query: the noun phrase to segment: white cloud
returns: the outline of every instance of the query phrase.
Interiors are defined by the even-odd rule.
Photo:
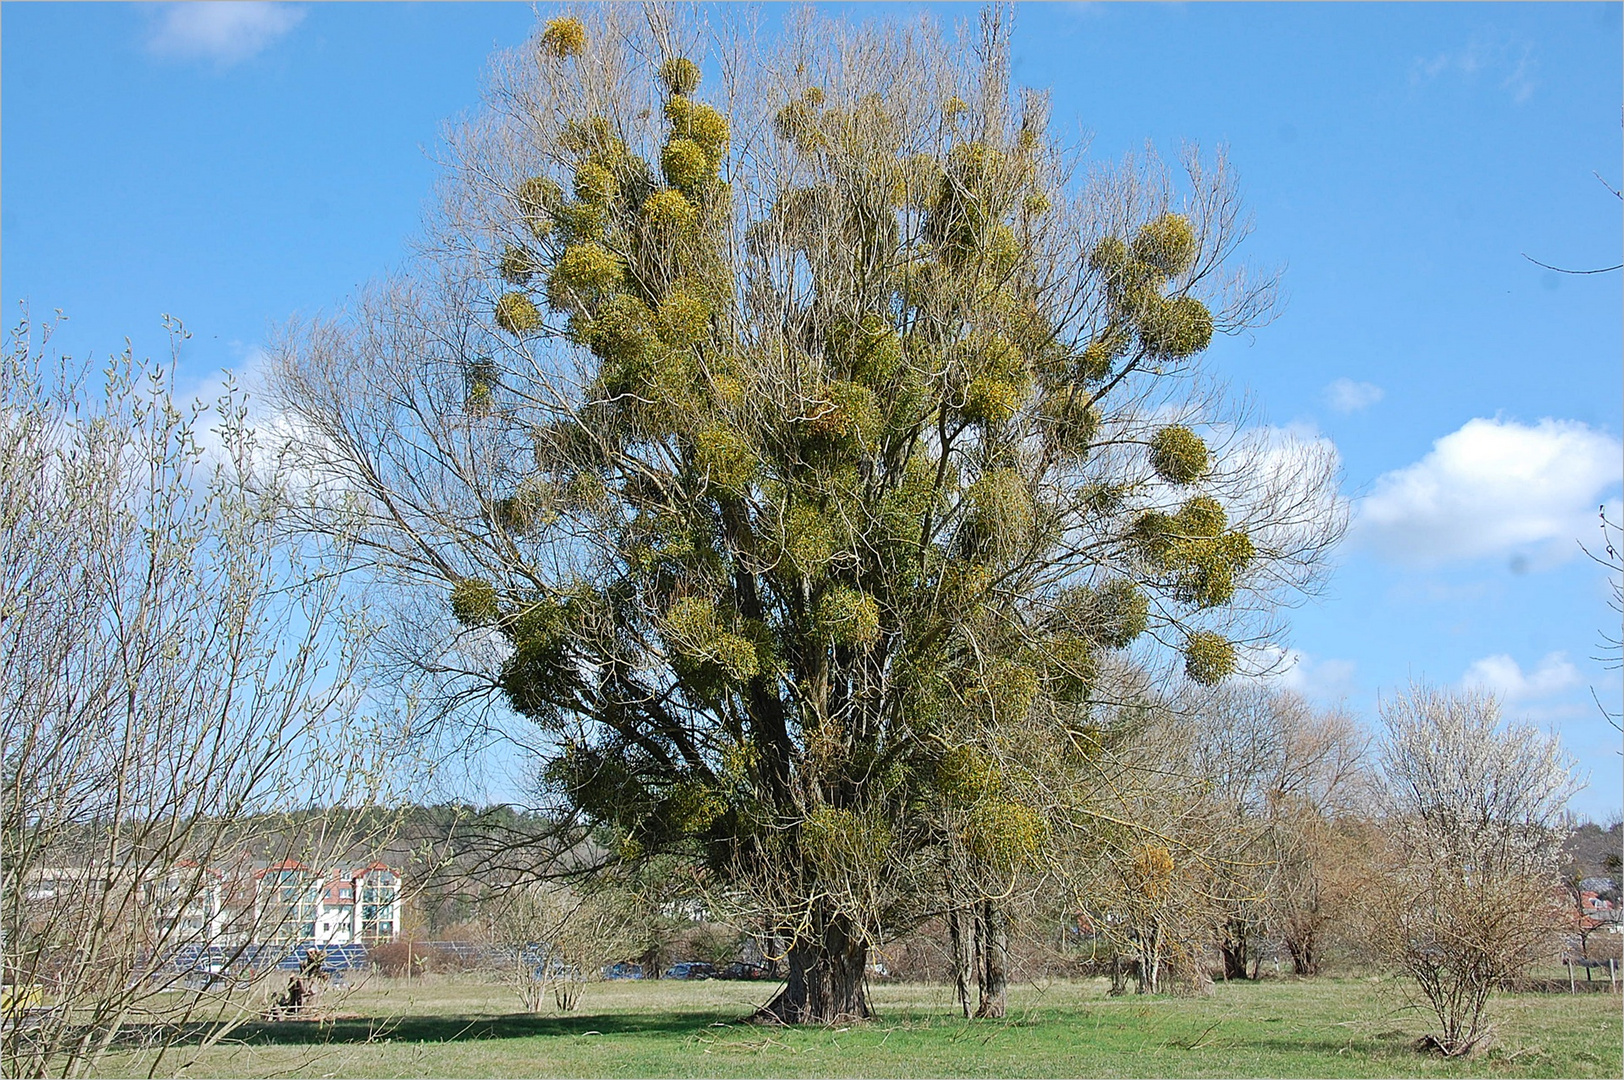
[[[1525,673],[1516,660],[1506,654],[1497,654],[1474,661],[1460,680],[1464,686],[1492,691],[1510,703],[1543,698],[1579,685],[1582,681],[1580,673],[1561,651],[1546,655],[1532,672]]]
[[[1223,478],[1215,471],[1214,478],[1237,526],[1245,528],[1266,551],[1293,551],[1303,544],[1316,542],[1333,523],[1338,531],[1347,514],[1347,504],[1340,494],[1341,459],[1334,442],[1311,426],[1299,423],[1283,427],[1263,426],[1240,430],[1219,445]]]
[[[154,53],[186,59],[212,60],[221,66],[227,66],[254,56],[288,33],[302,21],[306,11],[301,7],[262,0],[204,1],[164,4],[148,41],[148,46]]]
[[[1516,61],[1511,71],[1501,82],[1501,86],[1511,92],[1515,102],[1519,104],[1529,100],[1538,82],[1532,77],[1538,63],[1531,57],[1531,47],[1525,46],[1520,57]]]
[[[1429,81],[1451,72],[1468,76],[1475,75],[1488,61],[1490,48],[1481,38],[1473,37],[1463,48],[1441,52],[1429,59],[1417,58],[1412,65],[1411,74],[1412,85]]]
[[[255,466],[268,469],[273,463],[275,443],[283,434],[284,420],[267,406],[264,390],[270,358],[262,347],[233,341],[228,346],[240,359],[228,368],[208,372],[193,382],[177,384],[174,396],[178,408],[194,402],[203,407],[195,438],[206,460],[213,464],[224,464],[231,460],[226,439],[219,429],[225,418],[219,410],[220,399],[229,392],[233,406],[245,409],[244,422],[255,434]]]
[[[227,387],[229,381],[235,383],[237,395],[249,394],[256,413],[271,358],[261,345],[231,340],[224,345],[238,359],[228,366],[202,374],[194,383],[177,387],[177,398],[185,400],[195,399],[212,408]]]
[[[1385,392],[1381,387],[1365,382],[1356,382],[1343,376],[1326,386],[1323,392],[1324,399],[1333,410],[1340,413],[1351,413],[1365,409],[1383,399]]]
[[[1343,699],[1352,692],[1356,665],[1354,661],[1343,659],[1316,659],[1297,650],[1288,650],[1286,661],[1290,664],[1279,676],[1281,685],[1306,697],[1324,702]]]
[[[1357,665],[1353,660],[1329,658],[1320,659],[1296,649],[1272,645],[1244,646],[1240,648],[1243,677],[1260,680],[1283,689],[1295,692],[1321,704],[1333,704],[1344,700],[1353,693]]]
[[[1456,75],[1470,80],[1485,72],[1500,74],[1499,86],[1510,93],[1516,103],[1521,104],[1531,96],[1538,84],[1534,76],[1538,66],[1531,43],[1506,39],[1494,41],[1475,36],[1462,48],[1441,52],[1430,58],[1417,58],[1412,64],[1410,78],[1411,85],[1419,85],[1447,75]]]
[[[1577,552],[1575,541],[1593,532],[1596,508],[1619,482],[1624,448],[1617,439],[1578,422],[1546,419],[1531,427],[1510,421],[1477,418],[1439,440],[1421,461],[1378,477],[1371,494],[1358,502],[1353,533],[1355,541],[1397,561],[1426,565],[1491,556],[1536,554],[1546,561],[1563,561]]]

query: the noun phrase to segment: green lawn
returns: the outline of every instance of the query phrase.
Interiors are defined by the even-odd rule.
[[[1622,1066],[1620,998],[1607,993],[1501,995],[1490,1007],[1499,1032],[1495,1047],[1475,1060],[1446,1062],[1411,1052],[1410,1042],[1429,1029],[1428,1016],[1408,1005],[1400,986],[1390,980],[1272,978],[1257,984],[1218,984],[1211,994],[1192,998],[1108,997],[1104,981],[1058,982],[1012,989],[1008,1021],[965,1021],[955,1012],[947,988],[880,984],[873,989],[880,1018],[866,1025],[828,1029],[761,1028],[738,1021],[772,992],[770,984],[646,982],[590,986],[576,1015],[519,1015],[504,988],[472,977],[397,981],[375,979],[326,1004],[362,1019],[257,1025],[238,1030],[235,1044],[209,1049],[185,1074],[222,1077],[819,1076],[1090,1076],[1620,1076]],[[105,1075],[145,1074],[145,1060],[132,1054],[106,1063]],[[166,1062],[160,1073],[172,1073],[185,1056]]]

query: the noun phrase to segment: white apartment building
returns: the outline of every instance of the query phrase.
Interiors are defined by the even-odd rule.
[[[66,913],[113,902],[103,898],[112,892],[118,908],[129,910],[117,896],[138,897],[143,933],[174,946],[211,946],[261,944],[373,945],[391,942],[399,938],[404,902],[401,876],[380,861],[354,869],[334,868],[320,874],[299,861],[283,860],[253,871],[244,863],[228,875],[187,860],[162,871],[61,866],[32,868],[22,884],[33,918],[49,921]]]
[[[228,919],[224,902],[224,880],[219,872],[185,860],[162,876],[153,876],[142,882],[143,901],[161,939],[178,942],[219,942],[224,936]]]
[[[223,878],[218,872],[184,860],[165,871],[117,866],[56,866],[31,868],[25,879],[24,896],[29,902],[30,918],[47,921],[65,917],[76,918],[96,909],[126,910],[126,897],[138,900],[143,920],[139,931],[156,940],[176,942],[213,941],[225,931]]]
[[[382,862],[355,869],[335,868],[321,875],[298,863],[286,860],[257,872],[255,925],[260,928],[260,940],[272,942],[314,942],[321,945],[377,944],[395,941],[399,936],[404,903],[401,877]]]

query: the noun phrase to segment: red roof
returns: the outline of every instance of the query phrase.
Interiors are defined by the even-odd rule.
[[[341,891],[349,891],[353,893],[353,880],[342,877],[337,877],[323,885],[323,901],[335,904],[353,903],[353,895],[348,900],[340,895]]]
[[[217,878],[223,878],[223,874],[219,871],[212,868],[202,866],[194,860],[187,859],[183,859],[178,861],[174,864],[177,869],[201,869]]]
[[[261,878],[267,874],[280,871],[288,871],[293,870],[309,872],[309,868],[303,864],[293,860],[282,860],[255,872],[255,878]]]

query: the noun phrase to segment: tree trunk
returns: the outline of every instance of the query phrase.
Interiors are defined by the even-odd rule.
[[[1127,957],[1119,953],[1113,957],[1112,974],[1112,983],[1109,992],[1110,996],[1118,996],[1126,993],[1127,979],[1131,974],[1139,983],[1142,991],[1142,960],[1137,957]]]
[[[947,916],[955,983],[955,992],[965,1018],[971,1017],[971,1002],[970,983],[973,978],[979,982],[974,915],[972,909],[956,908],[950,910]]]
[[[1148,943],[1141,934],[1142,957],[1139,975],[1138,993],[1157,993],[1159,986],[1162,940],[1162,928],[1158,919],[1152,926]]]
[[[810,930],[791,944],[788,956],[788,978],[785,987],[752,1018],[758,1022],[790,1024],[831,1024],[871,1018],[872,1014],[866,995],[867,940],[845,915],[815,912]]]
[[[1313,942],[1309,941],[1303,945],[1300,958],[1295,965],[1298,969],[1297,973],[1303,975],[1314,975],[1318,973],[1318,957]]]
[[[1299,932],[1285,938],[1285,945],[1292,959],[1294,974],[1302,976],[1317,974],[1317,953],[1313,933]]]
[[[1220,945],[1225,980],[1246,980],[1248,976],[1247,966],[1248,942],[1245,926],[1237,920],[1232,920],[1225,926],[1225,936]]]
[[[975,1015],[979,1018],[1004,1018],[1007,1007],[1008,918],[993,900],[982,900],[977,908],[976,929],[976,947],[981,956],[978,967],[979,1001]]]

